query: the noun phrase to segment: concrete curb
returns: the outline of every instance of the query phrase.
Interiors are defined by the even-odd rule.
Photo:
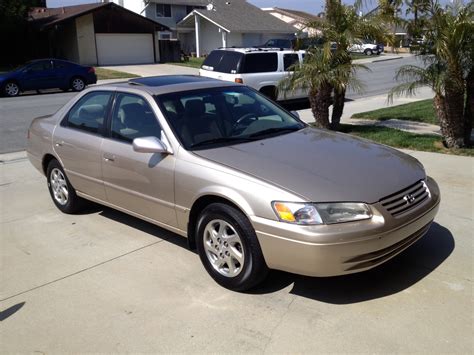
[[[384,58],[375,60],[371,63],[383,62],[395,60],[401,59],[404,57],[395,57],[391,58]]]

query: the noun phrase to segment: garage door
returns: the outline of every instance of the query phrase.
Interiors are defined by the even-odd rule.
[[[96,34],[97,51],[98,61],[98,65],[110,65],[135,64],[154,63],[153,38],[152,34]]]

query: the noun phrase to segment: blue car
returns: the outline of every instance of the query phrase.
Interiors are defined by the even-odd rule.
[[[10,72],[6,73],[0,74],[0,85],[1,93],[11,97],[16,96],[25,91],[58,88],[67,91],[70,89],[74,91],[82,91],[87,85],[97,83],[97,78],[94,67],[84,66],[67,61],[55,59],[42,59],[32,61]]]

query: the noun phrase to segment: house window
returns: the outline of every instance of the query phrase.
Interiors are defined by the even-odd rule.
[[[159,38],[163,40],[168,40],[172,38],[171,33],[169,32],[160,32],[159,34]]]
[[[157,4],[159,3],[155,4],[156,8],[156,17],[166,17],[170,18],[171,16],[171,5],[167,4]]]

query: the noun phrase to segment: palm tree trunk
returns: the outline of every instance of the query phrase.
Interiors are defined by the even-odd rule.
[[[334,95],[333,108],[331,120],[331,129],[334,130],[338,130],[339,128],[341,118],[343,113],[345,98],[346,89],[344,88],[340,88],[342,89],[335,89],[334,91]]]
[[[442,95],[437,93],[434,98],[433,103],[434,108],[437,116],[438,122],[440,125],[441,130],[444,137],[444,133],[446,124],[446,116],[445,99]]]
[[[319,128],[323,128],[328,129],[330,125],[329,124],[329,110],[331,95],[330,85],[324,85],[318,90],[312,89],[309,95],[309,99],[312,112],[315,119],[315,126]]]
[[[470,147],[471,143],[471,134],[473,126],[474,116],[474,68],[471,68],[466,80],[466,101],[464,115],[464,123],[465,127],[464,128],[465,132],[464,136],[465,144]]]
[[[446,117],[444,125],[440,123],[443,136],[446,144],[448,148],[461,148],[466,146],[465,141],[464,100],[464,88],[456,78],[455,74],[448,71],[447,77],[452,79],[446,81],[445,88],[445,115]]]

